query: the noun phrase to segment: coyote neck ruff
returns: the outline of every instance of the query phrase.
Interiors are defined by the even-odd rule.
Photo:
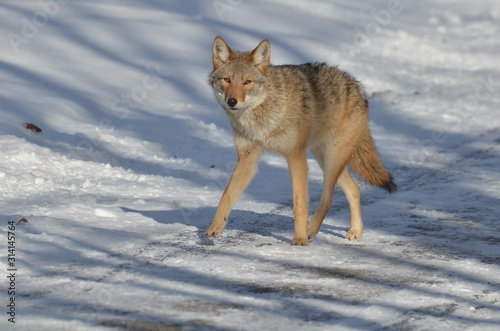
[[[335,184],[345,191],[351,210],[351,224],[346,236],[349,240],[361,238],[363,228],[360,206],[359,189],[347,169],[347,164],[358,175],[369,183],[383,188],[389,192],[394,192],[397,188],[390,174],[386,171],[373,142],[368,125],[368,104],[365,96],[357,81],[346,73],[323,63],[270,66],[270,43],[266,38],[253,51],[245,53],[233,51],[221,37],[216,37],[213,44],[212,58],[214,67],[209,79],[217,100],[226,111],[232,127],[238,161],[228,185],[222,196],[211,226],[206,233],[207,237],[215,237],[222,232],[227,222],[231,208],[238,199],[257,171],[258,160],[262,152],[266,150],[282,154],[287,160],[292,181],[295,225],[294,245],[308,245],[308,241],[317,234],[330,206]],[[316,212],[308,223],[307,166],[306,149],[310,148],[324,173],[324,186],[322,196]]]

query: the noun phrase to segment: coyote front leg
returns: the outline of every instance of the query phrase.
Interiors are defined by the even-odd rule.
[[[206,237],[212,238],[220,234],[221,234],[227,223],[228,217],[232,207],[239,198],[257,172],[259,158],[261,153],[261,149],[254,145],[252,148],[242,151],[238,151],[238,161],[228,184],[220,200],[217,210],[210,227],[206,232]]]
[[[308,175],[307,158],[305,148],[294,152],[292,154],[287,156],[289,170],[292,183],[293,195],[293,207],[295,231],[294,237],[292,241],[292,245],[296,245],[307,246],[308,244],[307,226],[308,212]]]

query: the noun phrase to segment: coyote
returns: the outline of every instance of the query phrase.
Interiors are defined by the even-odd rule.
[[[334,188],[336,184],[344,191],[350,207],[351,219],[346,238],[352,240],[361,238],[363,229],[360,201],[360,192],[347,167],[371,184],[378,186],[391,193],[396,191],[397,187],[391,175],[384,167],[369,131],[368,102],[358,82],[347,73],[323,63],[309,63],[297,65],[270,65],[270,42],[265,38],[253,51],[244,53],[232,50],[221,36],[216,36],[212,50],[213,70],[209,77],[209,83],[213,88],[215,97],[226,112],[232,127],[238,161],[228,184],[221,198],[211,225],[206,232],[206,238],[212,238],[220,234],[226,225],[231,208],[256,174],[261,153],[265,151],[280,153],[286,158],[292,182],[293,196],[294,230],[292,245],[308,245],[310,239],[317,234],[331,205]],[[308,223],[308,169],[306,151],[309,148],[323,171],[323,191],[317,210]]]

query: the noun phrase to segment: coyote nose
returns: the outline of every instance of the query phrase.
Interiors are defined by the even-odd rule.
[[[231,107],[235,107],[238,101],[234,98],[230,98],[227,100],[227,104]]]

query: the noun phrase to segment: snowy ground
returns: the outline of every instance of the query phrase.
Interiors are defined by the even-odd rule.
[[[1,245],[0,298],[3,309],[0,330],[274,330],[289,329],[326,330],[500,330],[500,6],[496,0],[470,1],[244,1],[104,1],[62,0],[18,1],[2,1],[0,72],[0,217]],[[222,35],[234,49],[249,50],[265,37],[271,40],[273,64],[326,61],[350,72],[363,83],[370,98],[373,134],[384,160],[401,189],[393,196],[361,183],[365,232],[361,242],[345,241],[349,215],[347,202],[339,189],[321,232],[307,247],[290,247],[293,230],[290,184],[285,162],[278,156],[267,154],[260,164],[260,172],[232,213],[227,230],[213,243],[203,238],[236,159],[229,124],[206,83],[211,66],[211,44],[215,35]],[[321,172],[311,158],[310,163],[311,212],[315,207],[321,192]],[[15,263],[7,265],[9,221],[15,221]],[[8,321],[10,297],[15,297],[15,324]],[[44,131],[38,134],[23,127],[23,123],[34,123]]]

